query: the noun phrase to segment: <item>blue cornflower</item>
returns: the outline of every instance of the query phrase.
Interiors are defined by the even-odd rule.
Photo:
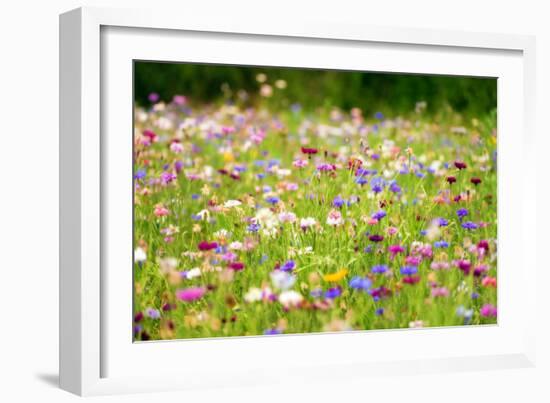
[[[405,266],[401,267],[400,271],[402,275],[406,275],[410,276],[415,274],[418,272],[418,268],[414,266]]]
[[[247,231],[254,233],[258,232],[261,227],[261,225],[256,223],[252,223],[254,224],[250,224],[247,228]]]
[[[142,168],[143,169],[138,169],[135,174],[135,179],[144,179],[146,176],[146,170]]]
[[[471,298],[474,299],[474,300],[479,298],[479,293],[475,292],[472,292],[471,294]]]
[[[272,187],[268,185],[264,185],[266,186],[263,186],[262,191],[264,193],[268,193],[272,191]]]
[[[355,179],[355,183],[360,184],[358,185],[363,185],[368,183],[367,177],[366,179],[364,176],[360,176]]]
[[[200,198],[200,195],[198,194],[192,194],[191,196],[192,200],[196,200]]]
[[[461,208],[456,211],[457,216],[461,219],[469,214],[468,210],[464,208]]]
[[[381,264],[383,265],[376,265],[371,268],[372,273],[381,274],[382,274],[388,271],[388,267],[389,266]]]
[[[384,116],[382,112],[379,111],[375,113],[374,116],[376,119],[381,120],[385,117]]]
[[[401,188],[396,182],[392,182],[389,188],[391,192],[396,193],[400,193],[402,189]]]
[[[434,247],[439,248],[447,248],[449,247],[449,243],[443,240],[439,241],[437,241],[434,243]]]
[[[379,177],[374,177],[371,181],[371,190],[376,193],[380,193],[384,188],[385,184],[383,178]]]
[[[265,178],[266,176],[267,175],[263,173],[259,173],[256,175],[259,180],[260,178],[260,180]]]
[[[364,248],[364,252],[367,253],[371,253],[373,249],[372,245],[368,245],[368,246]]]
[[[274,328],[270,328],[272,329],[266,329],[263,334],[266,335],[277,335],[282,334],[282,331],[280,329]]]
[[[372,285],[372,281],[368,278],[367,277],[363,277],[355,276],[350,280],[349,285],[351,288],[364,291],[368,291]]]
[[[280,268],[280,270],[287,272],[288,272],[292,271],[295,267],[296,265],[294,261],[292,260],[290,260],[284,263]]]
[[[273,204],[277,204],[280,200],[277,196],[273,196],[266,198],[266,201],[269,203]]]
[[[340,288],[338,287],[332,287],[334,288],[330,288],[324,293],[325,298],[332,299],[336,298],[340,296],[342,292]]]
[[[423,236],[427,235],[427,230],[422,230],[421,229],[420,234]]]
[[[384,308],[378,308],[375,310],[375,314],[378,316],[379,316],[383,315],[384,311]]]
[[[380,210],[376,212],[371,216],[373,219],[380,220],[386,216],[387,215],[385,211],[381,210]]]
[[[462,227],[469,230],[474,230],[478,228],[478,225],[476,223],[469,221],[462,223]]]
[[[345,203],[345,200],[339,195],[333,199],[333,203],[332,203],[334,207],[338,208],[342,207]]]
[[[439,218],[437,219],[438,221],[438,225],[441,227],[445,227],[449,225],[449,224],[448,220],[447,220],[443,218]]]

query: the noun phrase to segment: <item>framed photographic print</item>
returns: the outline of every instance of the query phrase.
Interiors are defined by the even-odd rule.
[[[194,17],[177,18],[167,13],[132,10],[80,9],[61,15],[61,160],[60,377],[62,387],[80,395],[209,387],[291,380],[296,374],[322,380],[328,368],[338,369],[339,376],[387,373],[532,366],[534,358],[533,328],[528,314],[535,298],[524,285],[537,268],[525,237],[535,224],[533,205],[522,190],[535,185],[514,168],[518,159],[528,168],[532,151],[533,38],[521,36],[376,28],[310,20],[285,25]]]

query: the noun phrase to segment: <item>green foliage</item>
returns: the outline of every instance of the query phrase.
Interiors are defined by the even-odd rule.
[[[497,94],[496,79],[486,78],[462,77],[347,71],[267,67],[250,67],[196,64],[145,62],[136,62],[134,66],[135,84],[135,98],[138,104],[148,105],[148,95],[153,92],[158,93],[163,100],[169,100],[176,94],[188,96],[193,104],[218,102],[222,88],[226,98],[236,99],[239,89],[247,92],[249,105],[257,104],[259,84],[255,77],[261,73],[266,75],[268,84],[273,85],[276,80],[285,80],[287,87],[283,90],[275,91],[274,97],[279,99],[281,105],[288,106],[297,102],[308,111],[321,106],[337,106],[345,110],[357,107],[369,115],[377,111],[399,113],[403,113],[414,110],[416,102],[427,101],[428,112],[433,113],[448,106],[455,111],[470,115],[483,115],[496,108]]]

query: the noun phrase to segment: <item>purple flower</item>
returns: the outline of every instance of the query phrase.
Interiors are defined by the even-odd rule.
[[[461,208],[456,211],[457,216],[461,219],[469,214],[468,210],[464,208]]]
[[[371,288],[372,284],[372,282],[369,278],[365,277],[354,276],[350,281],[348,285],[352,288],[358,290],[367,291]]]
[[[292,260],[288,260],[290,261],[285,262],[285,264],[280,267],[280,270],[287,272],[288,272],[292,271],[295,267],[296,265],[294,261]]]
[[[412,276],[418,272],[418,268],[415,266],[405,266],[401,267],[400,271],[402,275]]]
[[[334,207],[339,208],[340,208],[345,204],[345,200],[339,195],[333,199],[333,203],[332,203]]]
[[[153,92],[148,95],[148,100],[153,103],[155,103],[159,101],[160,97],[158,93]]]
[[[447,248],[449,247],[449,243],[445,241],[441,240],[443,241],[437,241],[434,243],[434,247],[439,248]]]
[[[449,225],[449,224],[448,220],[447,220],[443,218],[438,218],[437,221],[439,226],[441,227],[445,227]]]
[[[263,334],[266,335],[277,335],[282,334],[282,331],[280,329],[274,328],[270,328],[272,329],[266,329]]]
[[[466,229],[470,230],[474,230],[478,228],[478,225],[476,223],[469,221],[462,223],[461,226]]]
[[[374,234],[369,236],[369,240],[373,242],[379,242],[383,241],[384,237],[382,235]]]
[[[342,291],[340,287],[332,287],[334,288],[329,288],[325,293],[325,298],[332,299],[339,297],[341,295]]]
[[[388,271],[388,267],[389,266],[381,264],[383,265],[376,265],[371,268],[372,273],[381,274],[382,274]]]
[[[191,302],[199,299],[203,297],[206,292],[206,288],[202,287],[192,287],[190,288],[177,290],[175,294],[177,299],[181,301],[187,302]]]
[[[371,216],[373,219],[380,220],[386,216],[386,212],[382,210],[379,211],[375,213]]]
[[[258,232],[262,225],[254,223],[252,224],[251,224],[247,227],[247,231],[254,233]]]

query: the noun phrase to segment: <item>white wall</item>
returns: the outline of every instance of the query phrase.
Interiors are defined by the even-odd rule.
[[[198,2],[125,0],[116,1],[21,0],[2,3],[0,14],[0,238],[0,308],[3,312],[0,319],[0,394],[2,401],[73,401],[74,397],[53,387],[57,380],[58,200],[58,14],[81,5],[95,5],[117,7],[162,7],[180,5],[186,14],[201,9],[215,14],[248,13],[252,18],[279,19],[283,25],[287,13],[312,14],[335,20],[347,20],[369,24],[532,34],[537,35],[538,92],[537,96],[539,148],[539,192],[547,193],[548,116],[549,111],[550,33],[545,2],[528,0],[503,2],[494,0],[428,1],[301,1],[217,1],[203,0]],[[299,401],[333,401],[342,399],[432,401],[506,401],[510,398],[532,402],[550,400],[547,384],[550,377],[550,355],[548,345],[548,297],[542,297],[550,277],[543,272],[532,284],[540,290],[540,319],[539,368],[533,370],[488,372],[433,376],[417,376],[358,380],[345,384],[310,384],[298,389],[275,388],[218,390],[188,394],[172,394],[101,398],[100,401],[157,401],[164,398],[185,401]],[[539,210],[540,223],[538,242],[542,250],[548,215],[541,202]]]

